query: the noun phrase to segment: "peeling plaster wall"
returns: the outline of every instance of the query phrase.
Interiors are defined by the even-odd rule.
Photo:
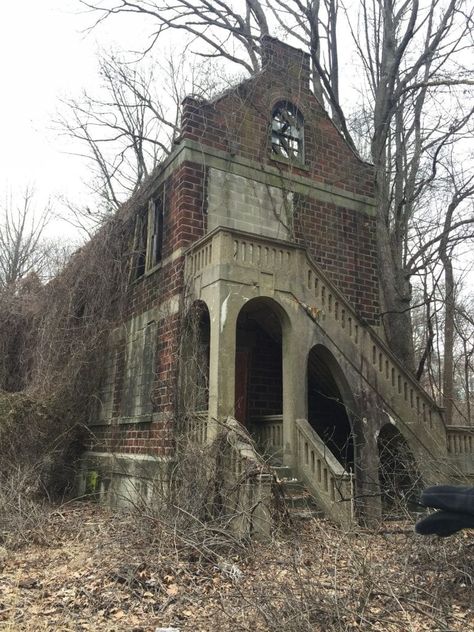
[[[280,188],[260,183],[250,179],[210,167],[208,186],[208,232],[219,226],[226,227],[280,239],[288,239],[292,231],[293,211],[293,194]]]

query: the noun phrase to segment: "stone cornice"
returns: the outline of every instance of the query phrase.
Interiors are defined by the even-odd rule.
[[[167,178],[177,166],[188,161],[204,166],[232,173],[271,186],[306,195],[325,203],[331,203],[337,206],[350,209],[371,216],[375,216],[376,207],[374,198],[349,192],[341,188],[315,181],[308,177],[284,172],[275,167],[253,161],[243,157],[229,154],[198,142],[184,138],[175,148],[162,165],[155,181],[157,185]]]

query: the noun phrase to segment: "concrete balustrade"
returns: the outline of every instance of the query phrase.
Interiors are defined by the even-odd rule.
[[[298,472],[326,514],[338,522],[347,525],[354,519],[353,499],[354,495],[352,475],[344,469],[310,425],[307,420],[299,419],[295,421],[296,433],[296,447],[299,466]]]
[[[190,276],[201,275],[213,265],[233,264],[235,271],[229,270],[229,279],[244,276],[238,271],[242,268],[273,274],[273,286],[294,294],[294,298],[329,336],[337,340],[342,350],[351,356],[355,348],[362,359],[366,379],[373,382],[375,373],[378,388],[406,423],[423,424],[428,429],[436,428],[439,434],[444,434],[444,426],[438,406],[417,382],[407,373],[382,340],[372,328],[361,322],[353,308],[336,288],[308,257],[303,248],[285,243],[275,244],[275,240],[247,235],[226,229],[217,229],[194,245],[187,256],[187,271]],[[302,276],[304,280],[304,292],[298,292]],[[212,256],[213,251],[221,253],[218,260]]]

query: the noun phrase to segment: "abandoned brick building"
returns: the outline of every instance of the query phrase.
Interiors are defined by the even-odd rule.
[[[149,197],[137,212],[126,323],[111,334],[100,411],[90,424],[97,442],[83,456],[82,490],[93,473],[103,492],[116,497],[148,492],[151,482],[173,458],[177,407],[190,420],[201,420],[200,440],[211,439],[219,422],[233,416],[249,430],[260,452],[304,482],[322,508],[335,519],[344,520],[355,509],[350,498],[362,498],[361,508],[377,505],[383,447],[392,441],[407,447],[425,481],[446,480],[455,467],[467,473],[472,464],[472,437],[460,430],[446,428],[439,407],[403,368],[387,347],[378,318],[380,312],[376,254],[373,170],[349,148],[310,89],[309,57],[305,54],[270,37],[264,39],[264,63],[261,72],[208,102],[187,97],[183,104],[181,134],[168,158],[159,166],[148,184]],[[194,321],[183,327],[184,313],[195,313]]]

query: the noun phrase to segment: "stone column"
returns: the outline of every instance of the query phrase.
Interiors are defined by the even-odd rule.
[[[358,429],[355,470],[356,477],[355,494],[355,504],[358,517],[362,523],[368,526],[372,526],[380,520],[382,513],[379,479],[379,457],[377,439],[380,425],[377,419],[378,414],[376,406],[376,402],[366,399],[362,408],[362,416]]]
[[[210,440],[215,436],[216,425],[212,423],[212,419],[222,419],[234,414],[235,398],[235,367],[236,345],[236,323],[241,304],[238,294],[232,292],[232,287],[221,281],[213,285],[210,291],[210,343],[209,396],[209,417],[210,421],[208,435]]]
[[[291,467],[295,466],[296,447],[295,442],[295,420],[299,418],[306,418],[307,412],[306,398],[307,384],[307,368],[306,364],[307,354],[304,341],[296,328],[285,327],[283,333],[282,353],[283,357],[283,464]]]

